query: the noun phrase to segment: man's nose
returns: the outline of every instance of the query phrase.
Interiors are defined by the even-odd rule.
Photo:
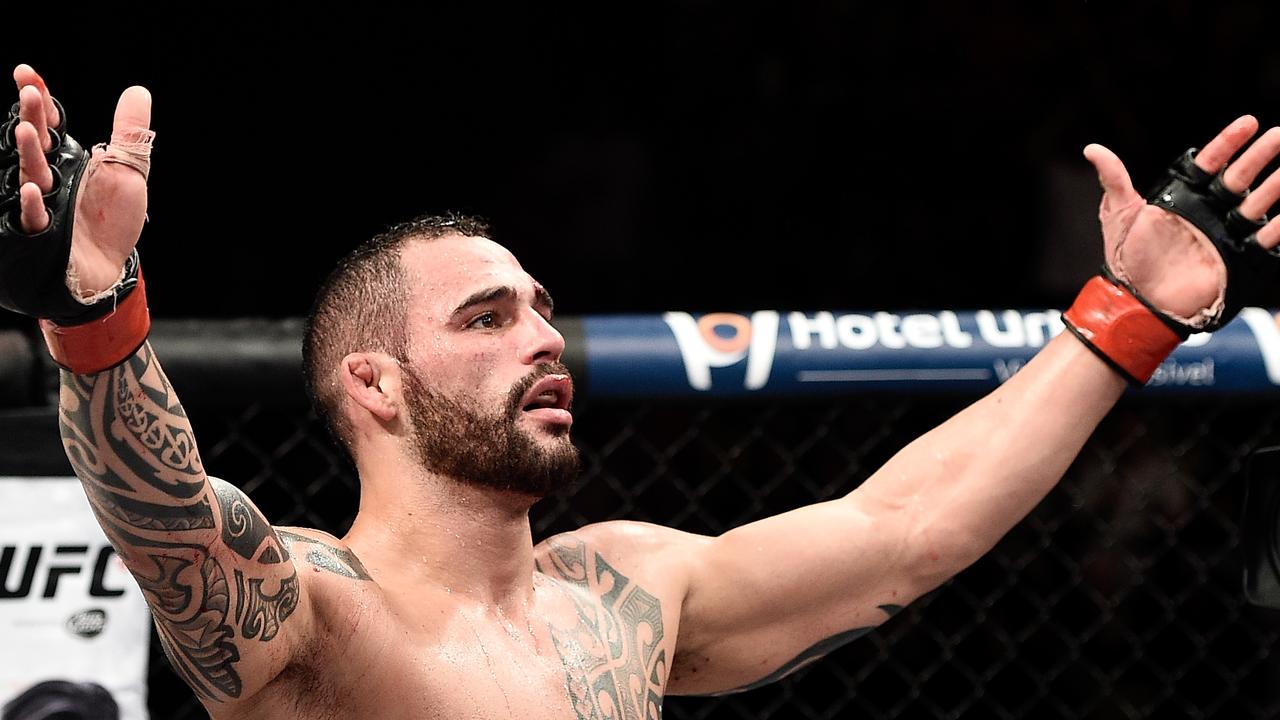
[[[530,307],[527,311],[530,321],[527,325],[530,329],[521,350],[520,360],[526,364],[535,364],[559,361],[565,348],[565,342],[563,336],[543,316]]]

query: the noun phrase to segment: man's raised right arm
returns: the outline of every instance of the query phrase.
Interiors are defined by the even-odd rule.
[[[276,676],[291,659],[298,621],[292,621],[301,600],[297,572],[287,550],[265,518],[240,490],[221,480],[206,477],[188,419],[149,344],[144,344],[127,362],[109,370],[93,374],[61,373],[59,423],[65,451],[107,536],[142,588],[153,613],[161,642],[176,671],[206,703],[243,700]]]
[[[246,700],[277,676],[295,656],[294,647],[306,636],[310,606],[287,548],[256,507],[234,486],[206,476],[186,414],[146,340],[150,325],[144,286],[134,249],[146,217],[151,95],[142,87],[127,88],[116,108],[111,144],[87,150],[66,134],[67,118],[35,70],[23,64],[14,70],[19,99],[0,134],[0,306],[39,319],[52,356],[62,367],[58,419],[66,453],[109,540],[138,582],[151,608],[161,641],[175,669],[209,707]]]

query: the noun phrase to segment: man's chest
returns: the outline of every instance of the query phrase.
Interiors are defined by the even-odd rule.
[[[412,621],[375,604],[364,608],[350,633],[332,632],[271,688],[269,704],[279,709],[263,717],[500,718],[563,720],[620,718],[641,720],[659,718],[675,639],[677,617],[654,595],[596,558],[584,564],[558,562],[537,581],[537,603],[521,622],[491,611],[440,604]]]
[[[278,699],[298,712],[272,717],[343,718],[356,717],[405,718],[527,718],[531,720],[652,719],[660,718],[671,641],[619,614],[595,608],[580,615],[573,626],[546,626],[530,634],[461,622],[426,643],[404,635],[380,638],[375,631],[349,643],[275,684]]]

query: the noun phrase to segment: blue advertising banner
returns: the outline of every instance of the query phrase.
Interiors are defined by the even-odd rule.
[[[1050,339],[1064,330],[1058,309],[913,312],[765,312],[733,313],[591,316],[582,318],[589,389],[594,397],[693,396],[765,396],[875,392],[986,392],[1011,377]],[[1192,335],[1157,371],[1147,387],[1161,392],[1206,393],[1272,392],[1280,388],[1280,332],[1275,311],[1249,307],[1218,333]]]

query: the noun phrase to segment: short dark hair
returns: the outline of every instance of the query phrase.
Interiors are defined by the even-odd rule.
[[[337,382],[337,368],[343,357],[353,352],[384,352],[404,362],[407,354],[407,279],[401,261],[402,249],[411,241],[431,240],[448,235],[491,237],[488,223],[481,218],[453,213],[442,215],[424,215],[396,225],[358,246],[341,260],[321,285],[304,327],[303,364],[306,389],[315,410],[338,442],[355,461],[353,439],[341,412],[341,390]]]

